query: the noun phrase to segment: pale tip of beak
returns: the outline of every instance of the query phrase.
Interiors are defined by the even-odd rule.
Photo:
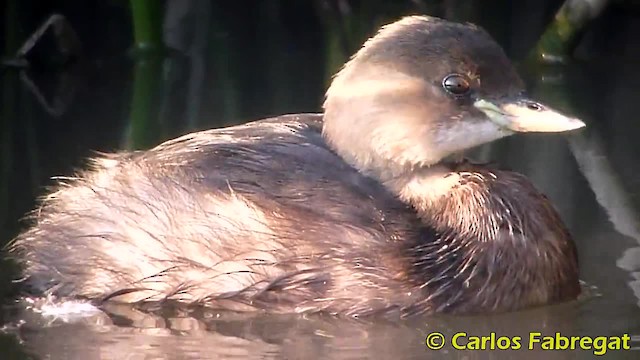
[[[563,132],[575,130],[585,127],[585,123],[579,119],[566,116],[555,110],[541,105],[539,109],[534,109],[530,108],[525,105],[526,101],[515,102],[511,102],[498,106],[491,102],[480,99],[475,102],[474,106],[485,114],[493,122],[502,127],[515,132]]]

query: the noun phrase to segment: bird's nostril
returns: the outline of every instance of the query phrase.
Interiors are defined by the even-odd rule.
[[[532,102],[528,102],[530,103],[527,103],[527,108],[532,109],[530,110],[538,111],[542,110],[542,106],[540,104]]]

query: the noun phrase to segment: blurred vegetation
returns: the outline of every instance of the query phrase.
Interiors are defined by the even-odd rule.
[[[137,51],[162,51],[163,45],[161,28],[162,10],[162,2],[155,0],[130,0],[132,19],[134,30],[134,46]]]
[[[584,32],[588,23],[599,16],[609,2],[609,0],[566,0],[562,7],[559,9],[553,20],[542,35],[534,49],[532,54],[535,59],[539,61],[554,63],[566,62],[576,44],[579,35]]]

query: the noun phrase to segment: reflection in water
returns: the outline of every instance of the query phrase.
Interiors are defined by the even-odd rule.
[[[590,138],[583,136],[574,136],[570,141],[572,151],[581,170],[593,191],[599,204],[604,208],[613,226],[617,232],[634,240],[640,245],[640,220],[637,211],[629,201],[629,197],[604,153],[601,140],[594,135]],[[640,246],[627,248],[616,263],[619,267],[630,272],[637,279],[629,283],[640,305],[640,281],[637,277],[640,273]]]
[[[576,321],[578,308],[573,304],[539,308],[519,313],[517,322],[513,321],[513,314],[485,317],[451,317],[441,316],[403,321],[376,319],[361,321],[335,318],[317,315],[303,317],[295,315],[264,315],[229,313],[200,309],[163,308],[162,312],[144,312],[125,305],[111,305],[105,309],[109,315],[103,313],[68,323],[47,320],[32,312],[25,311],[17,315],[26,321],[17,332],[29,353],[59,359],[108,359],[163,358],[215,359],[220,358],[277,358],[300,359],[320,358],[335,359],[373,358],[388,359],[439,358],[443,356],[468,359],[487,358],[488,353],[454,350],[450,345],[438,351],[429,350],[424,345],[425,336],[432,331],[442,332],[448,340],[456,332],[463,331],[470,335],[489,336],[493,331],[500,336],[522,336],[522,346],[528,346],[528,328],[545,334],[559,333],[576,335],[581,333]],[[527,359],[543,356],[553,358],[568,358],[568,353],[547,354],[540,351],[528,351],[517,356]],[[506,350],[499,353],[504,357],[513,356],[515,352]]]
[[[640,178],[637,105],[640,76],[633,59],[640,58],[624,31],[613,32],[607,27],[639,29],[638,21],[608,14],[615,20],[601,21],[599,29],[607,32],[609,46],[604,51],[628,60],[572,66],[560,91],[560,97],[544,86],[535,95],[552,105],[564,104],[588,122],[588,131],[569,139],[536,135],[508,138],[482,148],[474,155],[526,174],[552,199],[576,238],[581,261],[581,278],[597,287],[602,296],[563,305],[489,317],[433,317],[400,322],[377,319],[362,322],[318,316],[250,316],[194,310],[166,309],[163,313],[141,311],[128,307],[112,306],[94,317],[69,323],[42,319],[40,315],[18,309],[2,311],[0,323],[22,318],[26,323],[0,338],[4,358],[24,358],[23,351],[50,359],[235,358],[389,358],[393,359],[426,358],[568,358],[576,354],[527,352],[509,353],[461,352],[448,347],[436,352],[424,348],[424,337],[431,331],[524,336],[529,332],[601,335],[640,334],[638,220]],[[525,54],[544,21],[544,13],[553,14],[552,0],[532,14],[530,5],[511,9],[500,1],[481,9],[478,1],[434,1],[380,2],[363,9],[345,1],[296,2],[295,6],[278,6],[262,1],[251,6],[251,13],[242,2],[191,1],[166,1],[171,16],[165,16],[164,36],[179,53],[147,67],[136,66],[124,54],[131,41],[125,11],[114,5],[102,4],[93,29],[85,19],[87,9],[78,17],[69,16],[91,59],[75,81],[30,77],[46,101],[44,107],[30,86],[24,86],[17,72],[3,72],[0,117],[0,242],[10,239],[20,230],[20,216],[29,211],[51,176],[71,174],[93,150],[112,151],[126,147],[141,148],[188,131],[221,126],[288,112],[318,111],[327,78],[378,24],[418,10],[481,23],[515,54]],[[22,41],[17,32],[3,33],[6,53],[14,53]],[[54,118],[46,107],[72,98]],[[17,26],[18,13],[7,11],[7,28]],[[4,285],[14,276],[5,266],[0,273]],[[616,353],[620,358],[637,358],[637,353]],[[0,285],[0,298],[4,297],[8,287]],[[509,19],[513,27],[492,19]],[[32,29],[43,19],[34,19]]]

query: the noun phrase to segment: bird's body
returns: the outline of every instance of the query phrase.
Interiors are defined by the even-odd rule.
[[[502,124],[511,103],[501,109],[483,100],[466,101],[460,93],[461,70],[436,85],[419,77],[406,53],[411,45],[383,42],[409,31],[418,31],[406,40],[421,43],[442,28],[486,41],[487,35],[479,29],[423,17],[403,19],[375,37],[340,73],[328,93],[324,114],[287,115],[232,127],[189,134],[146,151],[108,155],[95,160],[92,168],[67,181],[47,197],[32,217],[33,225],[11,245],[24,267],[30,286],[39,292],[104,301],[132,302],[173,300],[236,310],[264,310],[278,312],[319,312],[357,316],[393,311],[405,315],[436,312],[469,313],[505,311],[574,299],[579,291],[576,249],[560,218],[546,198],[523,175],[465,162],[445,162],[443,158],[457,151],[511,134],[513,124]],[[372,70],[393,59],[393,50],[376,59],[376,48],[391,45],[404,66],[392,66],[390,74]],[[515,97],[519,84],[509,84],[501,94]],[[452,86],[457,86],[455,96],[436,93]],[[496,84],[497,71],[490,73],[485,83]],[[438,59],[443,55],[428,49],[417,49]],[[481,48],[504,63],[504,55]],[[430,74],[440,79],[452,70]],[[361,67],[365,82],[354,75]],[[518,115],[529,126],[529,114]],[[518,79],[509,69],[505,79]]]

